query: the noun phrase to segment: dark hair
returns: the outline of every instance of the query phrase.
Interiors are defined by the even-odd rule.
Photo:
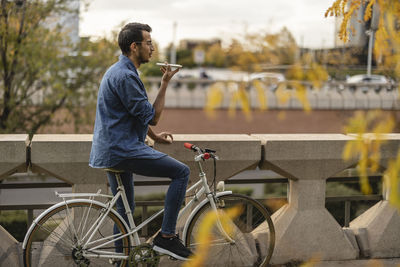
[[[123,27],[119,33],[118,38],[118,43],[121,50],[123,54],[129,54],[130,52],[130,45],[134,42],[138,42],[138,43],[143,41],[143,36],[142,31],[144,31],[151,32],[152,30],[150,26],[146,24],[136,23],[129,23]]]

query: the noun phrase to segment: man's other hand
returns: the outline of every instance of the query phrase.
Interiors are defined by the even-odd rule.
[[[162,133],[155,134],[154,139],[155,142],[160,143],[164,143],[171,144],[173,140],[173,137],[171,133],[167,132],[160,132]]]

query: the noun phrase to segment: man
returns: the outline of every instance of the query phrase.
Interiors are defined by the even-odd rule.
[[[137,71],[140,65],[149,61],[154,50],[151,38],[151,27],[145,24],[135,23],[129,23],[122,28],[118,37],[118,42],[122,52],[117,63],[110,67],[104,75],[99,88],[92,147],[89,165],[95,168],[112,168],[125,171],[121,175],[131,210],[134,211],[134,197],[132,173],[140,175],[158,177],[169,177],[171,181],[165,200],[165,209],[161,231],[154,239],[154,250],[181,260],[185,260],[191,255],[191,251],[182,244],[175,233],[177,217],[184,199],[190,171],[186,165],[160,152],[153,149],[145,144],[145,138],[147,134],[156,142],[172,143],[172,136],[169,132],[155,133],[147,125],[157,125],[164,107],[166,90],[169,82],[179,69],[172,71],[170,67],[160,67],[163,74],[159,91],[153,104],[149,103],[145,89]],[[117,183],[114,175],[108,172],[107,174],[111,189],[115,196],[117,190]],[[117,211],[127,220],[122,202],[120,198],[117,203]],[[122,250],[117,244],[117,249]]]

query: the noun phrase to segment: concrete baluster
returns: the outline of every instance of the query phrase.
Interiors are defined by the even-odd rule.
[[[323,260],[337,260],[356,259],[358,255],[358,249],[354,247],[342,228],[325,208],[325,201],[326,179],[350,166],[356,162],[346,162],[342,160],[342,151],[346,142],[353,138],[344,135],[336,134],[312,134],[304,135],[298,134],[290,135],[251,135],[262,140],[264,148],[264,158],[260,165],[261,169],[270,169],[290,179],[288,203],[279,210],[273,214],[276,233],[276,246],[272,259],[272,263],[277,264],[285,263],[289,261],[306,261],[313,257]]]
[[[355,234],[359,243],[364,244],[360,247],[361,253],[364,257],[379,258],[387,258],[400,257],[400,210],[390,204],[388,200],[388,194],[390,189],[384,185],[383,200],[379,202],[355,219],[350,224],[350,228]],[[383,136],[386,141],[381,147],[381,156],[380,165],[383,169],[387,168],[390,161],[396,159],[400,145],[400,134],[388,134]]]

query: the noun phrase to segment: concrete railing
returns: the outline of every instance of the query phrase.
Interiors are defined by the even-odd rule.
[[[399,92],[396,84],[390,86],[391,90],[389,90],[384,86],[377,84],[369,84],[363,83],[354,85],[350,85],[343,82],[333,82],[325,83],[321,89],[314,88],[312,84],[308,82],[301,83],[306,89],[306,97],[312,110],[325,109],[337,109],[341,110],[364,109],[373,109],[400,110],[400,105]],[[180,80],[172,80],[170,86],[166,94],[166,107],[173,108],[203,108],[207,102],[208,90],[210,86],[219,81],[215,81],[196,79],[182,79]],[[295,92],[290,86],[286,86],[283,93],[288,95],[287,101],[282,101],[284,97],[279,97],[276,91],[271,90],[270,86],[263,84],[263,91],[268,109],[302,109],[303,106],[298,99]],[[229,107],[235,88],[238,88],[239,83],[233,80],[229,86],[227,81],[222,81],[220,88],[223,93],[223,100],[220,107],[225,108]],[[252,108],[260,108],[259,91],[252,86],[247,87],[247,94]],[[148,86],[147,85],[149,99],[152,101],[155,99],[160,81],[160,78],[147,78]],[[378,93],[374,89],[383,87]]]
[[[310,134],[266,135],[175,135],[173,145],[156,144],[156,149],[165,152],[189,165],[192,171],[191,182],[198,176],[192,152],[183,148],[183,142],[192,142],[200,146],[217,150],[220,157],[217,176],[219,180],[225,180],[244,170],[257,168],[269,169],[289,179],[289,188],[288,203],[272,215],[276,230],[276,247],[271,261],[278,264],[293,261],[305,261],[317,255],[323,261],[355,260],[362,257],[381,258],[400,258],[400,212],[390,205],[385,198],[351,222],[349,228],[342,228],[325,208],[326,179],[356,164],[357,158],[347,161],[342,160],[342,150],[346,143],[356,140],[351,135],[331,134]],[[0,135],[0,179],[4,179],[14,172],[27,171],[27,160],[34,172],[45,172],[71,184],[75,192],[94,192],[100,188],[107,190],[105,183],[105,174],[100,170],[91,169],[88,164],[92,135],[35,135],[29,144],[27,135]],[[18,266],[20,250],[18,242],[0,226],[0,264],[6,266]],[[380,164],[383,170],[387,167],[390,159],[394,159],[400,146],[400,134],[391,134],[384,137],[389,140],[381,147],[382,155]],[[207,177],[212,177],[210,172]]]

